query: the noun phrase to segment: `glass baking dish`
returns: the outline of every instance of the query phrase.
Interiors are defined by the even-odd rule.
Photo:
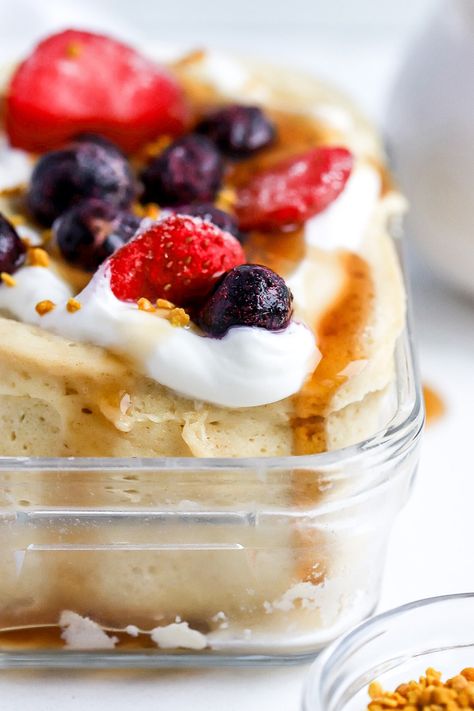
[[[417,465],[423,409],[409,334],[405,333],[397,346],[393,413],[387,426],[363,442],[347,448],[316,455],[279,458],[234,459],[0,458],[0,664],[4,666],[131,666],[144,667],[286,662],[304,661],[350,627],[371,614],[377,603],[388,537],[394,519],[409,494]]]
[[[474,644],[474,629],[472,625],[474,614],[474,593],[463,593],[425,599],[407,604],[374,617],[351,632],[321,655],[311,668],[305,690],[303,707],[304,711],[361,711],[366,708],[369,701],[368,688],[371,681],[378,681],[385,690],[393,690],[400,684],[419,678],[430,667],[442,672],[443,681],[458,674],[465,668],[473,666]]]

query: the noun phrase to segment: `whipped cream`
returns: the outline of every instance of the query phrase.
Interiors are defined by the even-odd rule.
[[[360,252],[366,232],[380,195],[381,179],[376,169],[366,164],[362,164],[355,167],[340,195],[322,212],[305,222],[305,239],[308,245],[324,250],[342,249],[354,252]]]
[[[20,321],[35,325],[40,325],[41,318],[35,309],[36,303],[48,299],[56,303],[64,302],[72,296],[71,288],[49,268],[37,266],[22,266],[13,276],[16,283],[12,288],[4,284],[0,286],[0,310]]]
[[[234,327],[221,339],[205,337],[190,329],[173,327],[167,319],[138,309],[137,305],[119,301],[110,288],[110,274],[107,263],[99,269],[86,287],[76,298],[82,307],[72,314],[67,309],[67,301],[71,294],[68,286],[49,269],[42,267],[22,267],[14,275],[15,287],[0,285],[0,308],[22,321],[34,324],[64,337],[105,347],[132,360],[141,372],[186,397],[209,402],[231,408],[258,406],[278,401],[298,392],[307,376],[314,370],[320,358],[312,332],[303,324],[292,321],[286,329],[277,333],[254,327]],[[47,299],[53,301],[57,307],[41,317],[35,311],[36,302]]]
[[[33,167],[33,163],[29,154],[21,150],[15,149],[10,146],[4,134],[0,136],[0,191],[7,190],[27,184],[29,181]]]

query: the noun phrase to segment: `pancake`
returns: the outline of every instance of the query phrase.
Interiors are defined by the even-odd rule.
[[[391,228],[404,210],[404,201],[388,178],[382,147],[373,129],[348,100],[311,77],[250,62],[225,59],[230,84],[216,74],[216,56],[198,54],[176,62],[172,67],[188,91],[198,116],[210,106],[233,101],[261,103],[273,115],[279,137],[277,144],[231,173],[228,188],[236,186],[249,172],[316,145],[346,145],[356,156],[355,174],[376,174],[380,187],[356,241],[337,231],[335,244],[322,245],[317,233],[323,224],[315,217],[313,242],[301,234],[250,235],[247,247],[254,261],[262,261],[284,274],[295,294],[295,316],[313,329],[323,358],[298,394],[270,404],[248,408],[229,408],[186,398],[138,371],[132,361],[92,344],[74,341],[13,319],[6,310],[0,320],[0,407],[1,455],[26,457],[207,458],[252,458],[315,454],[347,447],[383,429],[393,411],[394,351],[405,320],[405,295]],[[367,561],[358,554],[367,544],[367,531],[354,531],[344,517],[329,529],[304,523],[304,519],[325,496],[317,471],[300,468],[296,458],[291,468],[264,469],[256,463],[243,470],[212,471],[210,463],[197,462],[194,472],[172,464],[166,472],[142,471],[130,463],[126,471],[79,473],[60,469],[4,480],[3,497],[12,511],[53,510],[40,520],[19,517],[0,554],[0,628],[56,626],[64,609],[92,619],[108,630],[124,630],[130,623],[145,631],[185,621],[214,647],[264,648],[289,634],[314,648],[330,640],[338,631],[369,612]],[[18,198],[2,197],[0,207],[7,215],[18,212]],[[123,510],[143,513],[139,522],[119,514]],[[57,510],[76,509],[77,516],[61,518]],[[248,510],[261,522],[249,524]],[[279,512],[279,518],[264,515],[268,510]]]

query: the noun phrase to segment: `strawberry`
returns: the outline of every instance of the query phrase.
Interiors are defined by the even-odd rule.
[[[303,154],[285,160],[270,168],[256,174],[237,191],[236,211],[241,229],[277,229],[299,224],[326,208],[342,191],[350,175],[353,164],[352,154],[346,148],[327,146],[314,148]]]
[[[124,301],[135,301],[142,297],[152,300],[164,298],[182,306],[204,299],[220,275],[232,268],[245,262],[245,257],[242,247],[235,237],[212,224],[199,218],[181,215],[172,215],[152,225],[146,232],[133,239],[117,251],[109,260],[111,275],[111,288],[116,297]]]
[[[182,89],[174,78],[164,69],[123,43],[101,35],[75,30],[67,30],[42,41],[28,58],[22,62],[13,75],[7,92],[6,111],[6,125],[11,144],[33,152],[42,152],[58,147],[77,134],[88,131],[101,134],[118,144],[126,152],[132,151],[161,134],[180,134],[188,122],[188,108]]]

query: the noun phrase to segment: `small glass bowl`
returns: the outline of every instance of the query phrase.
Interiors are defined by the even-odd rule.
[[[443,679],[455,676],[465,667],[474,666],[474,592],[430,598],[410,603],[372,618],[359,626],[329,647],[312,666],[305,690],[303,704],[304,711],[363,711],[369,702],[368,687],[372,681],[379,681],[384,689],[392,691],[401,683],[418,678],[430,666],[443,673]]]

